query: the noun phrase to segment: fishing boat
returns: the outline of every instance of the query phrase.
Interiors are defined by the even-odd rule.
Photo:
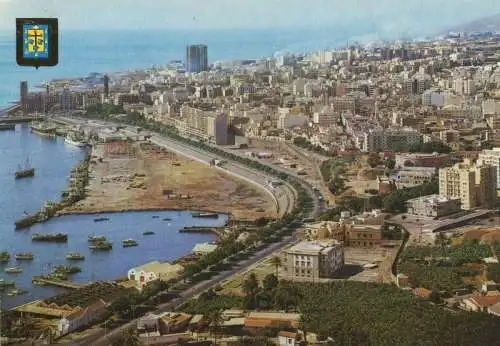
[[[21,165],[18,165],[18,169],[15,173],[15,179],[20,179],[29,177],[33,177],[35,174],[35,169],[30,166],[29,159],[27,159],[24,168],[21,167]]]
[[[11,287],[15,286],[15,281],[11,280],[4,280],[2,277],[0,280],[0,289],[3,289],[7,287]]]
[[[15,259],[18,260],[33,260],[34,258],[34,257],[33,253],[29,252],[21,252],[23,253],[19,253],[15,254]]]
[[[166,221],[172,221],[172,219],[170,218],[164,218],[161,220]]]
[[[69,260],[84,260],[85,258],[85,256],[84,256],[79,253],[67,253],[65,256],[66,259]]]
[[[101,218],[96,218],[95,217],[94,222],[98,222],[109,221],[109,218],[103,217],[99,217]]]
[[[112,243],[108,241],[103,241],[99,242],[95,242],[90,245],[89,244],[89,249],[94,250],[111,250],[112,248]]]
[[[36,233],[32,235],[32,241],[49,242],[55,242],[60,243],[67,242],[68,238],[68,234],[58,233],[50,233],[44,234]]]
[[[160,217],[157,215],[152,216],[153,219],[156,219]]]
[[[88,242],[102,242],[106,241],[106,237],[104,236],[89,235],[88,238]]]
[[[6,294],[9,296],[15,296],[22,295],[28,293],[28,291],[27,290],[19,289],[14,289],[12,290],[8,293]]]
[[[81,272],[81,268],[76,266],[72,266],[56,265],[58,266],[54,266],[54,273],[75,274]]]
[[[194,212],[196,213],[191,213],[192,217],[199,218],[217,218],[220,216],[216,213],[200,212]]]
[[[122,246],[125,247],[129,247],[138,246],[138,242],[132,239],[125,239],[127,240],[122,240]]]
[[[18,266],[13,266],[15,267],[10,267],[5,269],[5,272],[11,274],[16,274],[24,272],[22,268]]]
[[[8,252],[4,251],[0,252],[0,262],[8,262],[10,259],[10,254]]]
[[[13,124],[1,123],[0,126],[0,131],[13,130],[15,130],[15,124]]]
[[[31,132],[42,136],[55,137],[56,135],[56,126],[51,124],[48,124],[44,122],[36,122],[38,123],[34,123],[29,127],[31,128]]]
[[[155,233],[155,232],[148,230],[146,231],[145,232],[144,230],[143,235],[154,235]]]
[[[65,143],[80,148],[86,147],[88,144],[89,143],[85,142],[73,134],[68,134],[65,138]]]

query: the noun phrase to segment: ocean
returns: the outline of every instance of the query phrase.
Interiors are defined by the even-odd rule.
[[[185,45],[201,43],[208,45],[209,64],[219,60],[253,59],[272,56],[278,52],[301,52],[335,48],[347,44],[347,40],[360,40],[373,38],[372,35],[365,36],[371,28],[364,27],[346,29],[333,27],[326,28],[275,29],[261,30],[204,30],[188,31],[170,30],[128,31],[60,31],[59,64],[54,67],[37,69],[17,66],[15,52],[15,33],[0,32],[0,108],[6,107],[10,102],[19,101],[19,81],[26,80],[32,85],[58,78],[83,77],[92,72],[108,73],[167,64],[170,60],[185,60]]]

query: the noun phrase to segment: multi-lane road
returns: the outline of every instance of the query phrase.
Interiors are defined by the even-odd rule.
[[[284,184],[272,189],[267,182],[275,178],[247,167],[241,164],[227,160],[215,154],[179,142],[169,138],[153,135],[150,139],[152,143],[166,148],[181,155],[207,164],[214,159],[223,159],[228,162],[221,168],[239,177],[263,188],[275,197],[279,208],[280,215],[284,214],[283,210],[290,211],[294,208],[295,194],[290,185]],[[296,241],[293,236],[288,236],[279,241],[255,253],[245,260],[233,265],[232,269],[222,272],[210,279],[197,284],[182,292],[178,300],[158,306],[158,312],[169,310],[206,290],[219,284],[224,280],[234,275],[244,272],[260,261]],[[110,344],[109,338],[118,335],[128,328],[135,326],[136,319],[107,333],[102,329],[78,342],[72,342],[66,345],[85,345],[106,346]],[[308,218],[316,216],[323,211],[325,207],[323,202],[315,192],[312,186],[306,182],[299,180],[298,181],[313,200],[313,208],[304,217]],[[64,118],[60,119],[71,124],[89,125],[85,119]],[[115,124],[100,122],[93,122],[102,126],[117,126]],[[125,129],[125,133],[130,132]]]

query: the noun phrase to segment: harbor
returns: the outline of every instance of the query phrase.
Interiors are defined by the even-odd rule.
[[[29,125],[17,125],[16,131],[0,131],[0,143],[6,152],[10,153],[0,168],[0,181],[3,185],[5,193],[0,196],[0,205],[6,214],[0,221],[0,234],[4,239],[0,247],[0,252],[6,251],[5,261],[0,261],[0,278],[13,285],[0,292],[4,308],[14,307],[34,300],[49,297],[67,290],[59,285],[60,281],[82,285],[103,280],[114,280],[126,274],[129,269],[152,260],[165,260],[172,261],[190,253],[196,244],[214,241],[215,237],[211,234],[184,234],[177,231],[186,227],[221,227],[228,221],[227,215],[221,215],[216,218],[193,218],[190,211],[157,211],[114,213],[100,213],[92,215],[68,215],[52,218],[42,223],[36,223],[29,228],[16,231],[14,223],[22,218],[26,213],[35,214],[45,202],[59,200],[62,192],[67,189],[71,170],[85,158],[85,151],[77,147],[68,145],[62,137],[53,140],[31,133]],[[33,278],[44,277],[47,281],[55,266],[68,266],[77,264],[81,271],[67,276],[67,280],[54,280],[56,286],[47,283],[42,286],[33,284]],[[24,158],[30,157],[31,165],[36,168],[36,178],[15,180],[13,176],[19,162],[19,157]],[[114,246],[108,251],[96,251],[89,248],[89,235],[105,236]],[[45,242],[33,241],[33,235],[38,234],[67,234],[67,242]],[[121,241],[131,239],[138,241],[138,246],[124,248]],[[14,273],[10,274],[4,271],[8,268],[14,268]],[[149,230],[149,236],[142,235]],[[22,272],[16,273],[18,266]]]

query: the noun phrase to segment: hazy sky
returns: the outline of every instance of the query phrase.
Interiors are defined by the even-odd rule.
[[[438,30],[449,25],[460,24],[467,21],[500,12],[500,1],[494,0],[327,0],[133,0],[0,0],[0,29],[14,28],[15,17],[59,17],[61,29],[99,29],[114,28],[121,29],[127,27],[135,30],[139,29],[164,28],[193,29],[300,27],[317,27],[343,25],[375,24],[380,30],[406,32]]]

